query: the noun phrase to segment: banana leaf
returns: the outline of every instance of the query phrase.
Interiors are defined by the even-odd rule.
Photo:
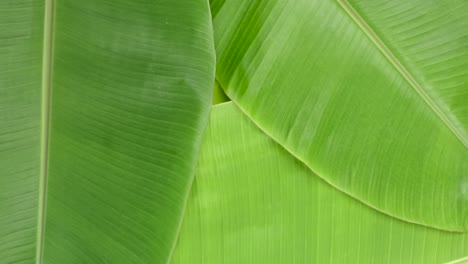
[[[319,263],[387,263],[414,264],[445,263],[468,255],[468,234],[447,232],[402,221],[377,211],[341,192],[321,179],[264,133],[231,102],[214,106],[204,142],[193,187],[190,196],[177,246],[173,256],[172,263]]]
[[[402,0],[392,1],[342,0],[342,5],[347,11],[376,43],[384,54],[393,61],[394,65],[407,80],[419,93],[459,139],[468,147],[468,90],[466,85],[468,81],[467,65],[468,61],[468,2],[463,0],[439,1],[406,1]]]
[[[464,263],[468,254],[467,232],[468,226],[468,69],[468,6],[465,0],[422,1],[318,0],[281,1],[241,0],[124,1],[120,0],[5,0],[0,3],[0,263],[425,263]],[[205,138],[193,188],[189,196],[203,133]],[[204,134],[211,103],[220,105],[213,107],[211,126]]]
[[[164,1],[96,1],[92,0],[72,1],[7,0],[0,3],[0,263],[167,263],[175,243],[189,189],[191,185],[203,132],[208,120],[214,79],[215,63],[211,17],[208,3],[202,0]]]
[[[380,211],[403,220],[450,231],[468,231],[468,149],[466,143],[468,100],[467,50],[468,7],[466,1],[368,1],[364,0],[342,1],[328,0],[272,1],[248,0],[230,1],[212,0],[214,30],[217,59],[217,79],[231,100],[265,132],[318,175],[338,189]]]

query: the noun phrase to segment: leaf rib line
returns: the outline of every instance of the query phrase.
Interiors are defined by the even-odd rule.
[[[51,88],[53,52],[53,35],[54,13],[54,0],[45,0],[44,19],[43,52],[42,50],[42,69],[41,98],[41,145],[39,186],[37,234],[36,253],[36,264],[42,264],[43,260],[43,248],[45,228],[46,200],[48,165],[48,149],[49,139]]]
[[[426,92],[418,82],[414,78],[411,74],[401,63],[379,37],[359,14],[347,0],[337,0],[338,2],[343,8],[365,33],[371,40],[375,45],[416,91],[429,106],[444,123],[461,142],[468,149],[468,138],[465,138],[464,133],[457,128],[447,116]]]
[[[340,187],[330,180],[321,175],[308,164],[305,159],[301,157],[288,148],[285,144],[283,144],[271,133],[261,124],[248,113],[248,111],[243,108],[243,106],[235,101],[230,101],[222,104],[212,105],[213,108],[223,105],[232,103],[243,114],[261,131],[283,149],[304,165],[313,173],[329,185],[339,191],[358,201],[366,206],[370,207],[378,212],[393,218],[398,219],[402,221],[442,231],[450,233],[457,233],[459,234],[463,232],[459,230],[445,229],[415,220],[400,216],[383,210],[374,205],[369,202],[364,200],[348,191]]]

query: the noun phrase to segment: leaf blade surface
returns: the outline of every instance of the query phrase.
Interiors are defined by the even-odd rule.
[[[6,67],[16,74],[0,73],[1,89],[9,96],[1,97],[1,121],[6,120],[6,131],[1,130],[0,155],[11,158],[1,161],[0,179],[8,184],[1,186],[0,217],[7,225],[0,225],[3,242],[0,248],[0,259],[5,260],[45,263],[166,263],[170,257],[177,235],[186,200],[192,180],[200,143],[207,121],[212,98],[212,85],[214,81],[215,59],[209,3],[203,0],[181,2],[161,1],[58,1],[54,3],[53,18],[44,16],[45,1],[7,1],[5,6],[14,12],[2,20],[2,34],[20,34],[21,42],[13,40],[6,51]],[[45,30],[43,20],[54,21],[50,34],[53,40],[49,47],[43,46]],[[42,92],[47,96],[41,100],[41,90],[47,89],[41,72],[51,72],[50,93]],[[43,60],[47,51],[51,53],[50,69],[42,68]],[[45,231],[42,230],[42,215],[45,215]],[[41,127],[45,127],[49,132],[41,136]],[[50,116],[50,125],[40,116]],[[41,189],[41,182],[47,181],[47,189]],[[40,158],[46,147],[49,155]],[[46,203],[42,206],[41,197],[45,197]],[[47,168],[46,173],[41,173],[41,167]]]
[[[218,61],[217,78],[229,97],[257,124],[273,138],[320,176],[339,189],[381,211],[404,220],[447,230],[465,231],[468,227],[468,196],[465,187],[468,180],[468,150],[366,34],[353,20],[338,2],[331,1],[300,1],[293,4],[280,1],[242,1],[235,3],[224,2],[214,19],[215,39]]]
[[[466,256],[468,252],[467,234],[446,232],[399,220],[372,209],[326,183],[264,133],[232,103],[225,103],[213,107],[211,119],[203,145],[197,173],[172,263],[398,263],[443,263]]]

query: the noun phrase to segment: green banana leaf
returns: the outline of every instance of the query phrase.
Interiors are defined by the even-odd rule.
[[[290,1],[232,0],[152,0],[6,0],[0,2],[0,263],[328,263],[463,263],[468,255],[468,232],[468,214],[468,3],[464,0],[423,1],[419,0],[308,0]],[[213,107],[210,128],[205,132],[211,103],[220,105]],[[203,134],[205,138],[200,160],[198,156]],[[192,182],[197,161],[198,167],[193,188]]]
[[[57,0],[7,0],[0,3],[0,263],[167,263],[174,245],[197,160],[199,147],[208,118],[214,78],[215,62],[210,10],[208,2],[203,0],[161,1],[133,1]]]
[[[379,212],[341,192],[321,179],[264,133],[231,102],[213,107],[210,124],[203,145],[198,167],[177,246],[172,259],[172,263],[319,263],[382,263],[417,264],[442,263],[468,256],[468,233],[451,233],[402,221]]]
[[[338,189],[380,211],[403,220],[450,231],[468,231],[468,148],[463,144],[467,142],[468,84],[467,66],[468,60],[468,2],[462,0],[446,1],[377,1],[355,0],[349,2],[332,0],[269,1],[251,0],[228,1],[212,0],[217,65],[217,79],[229,97],[265,132],[318,175]]]
[[[366,29],[366,31],[407,80],[420,94],[459,139],[468,147],[468,74],[467,70],[468,56],[468,2],[463,0],[437,1],[407,1],[403,0],[389,1],[380,0],[376,1],[360,0],[341,1],[351,16]]]

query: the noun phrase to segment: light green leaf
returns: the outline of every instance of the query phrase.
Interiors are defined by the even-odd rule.
[[[414,80],[426,80],[418,84],[425,89],[417,91],[408,78],[382,50],[381,43],[376,43],[339,2],[334,0],[268,1],[212,1],[217,11],[214,19],[215,43],[217,50],[217,79],[228,95],[258,126],[321,177],[340,190],[381,211],[404,220],[442,229],[456,231],[468,231],[468,149],[462,144],[463,136],[452,129],[464,127],[454,123],[450,125],[447,121],[458,120],[462,125],[465,119],[468,87],[464,84],[467,59],[464,53],[468,27],[460,27],[468,21],[466,6],[457,1],[444,0],[442,7],[461,8],[456,13],[456,19],[449,19],[451,12],[438,12],[441,7],[427,4],[434,12],[427,13],[440,23],[431,23],[431,27],[419,27],[418,12],[407,12],[407,25],[413,38],[403,43],[395,40],[390,44],[399,48],[400,55],[395,55],[394,60],[406,55],[413,66],[408,68],[405,74],[418,76]],[[421,50],[428,40],[419,37],[430,31],[441,39],[433,43],[443,43],[459,38],[457,52],[450,46],[432,44],[431,52],[439,55],[431,57],[423,51],[426,62],[420,62],[409,53]],[[413,68],[431,65],[445,73],[441,85],[427,67],[416,72]],[[420,91],[446,91],[441,97],[433,93],[434,104],[430,105]],[[426,2],[412,1],[413,10],[425,10]],[[454,70],[452,75],[441,69],[440,60],[450,60],[444,64]],[[399,9],[388,8],[386,15],[396,14]],[[456,107],[436,112],[433,107]],[[359,1],[362,8],[370,1]],[[455,87],[452,91],[447,90],[451,84]],[[371,23],[385,23],[383,19]],[[441,113],[446,115],[447,119],[441,118]],[[373,3],[368,12],[373,12]]]
[[[468,29],[468,2],[464,0],[422,1],[412,1],[398,0],[394,1],[378,0],[340,0],[343,6],[362,28],[370,36],[407,80],[413,86],[460,140],[468,147]]]
[[[226,103],[213,107],[210,125],[205,138],[194,184],[172,263],[362,263],[417,264],[442,263],[468,256],[468,234],[446,232],[402,221],[381,213],[344,194],[315,175],[304,165],[266,135],[232,103]]]
[[[214,79],[214,53],[210,12],[208,2],[203,0],[163,1],[127,1],[61,0],[57,2],[32,0],[7,0],[0,3],[0,151],[0,262],[5,263],[128,263],[167,263],[174,245],[198,155],[199,146],[208,117]]]

